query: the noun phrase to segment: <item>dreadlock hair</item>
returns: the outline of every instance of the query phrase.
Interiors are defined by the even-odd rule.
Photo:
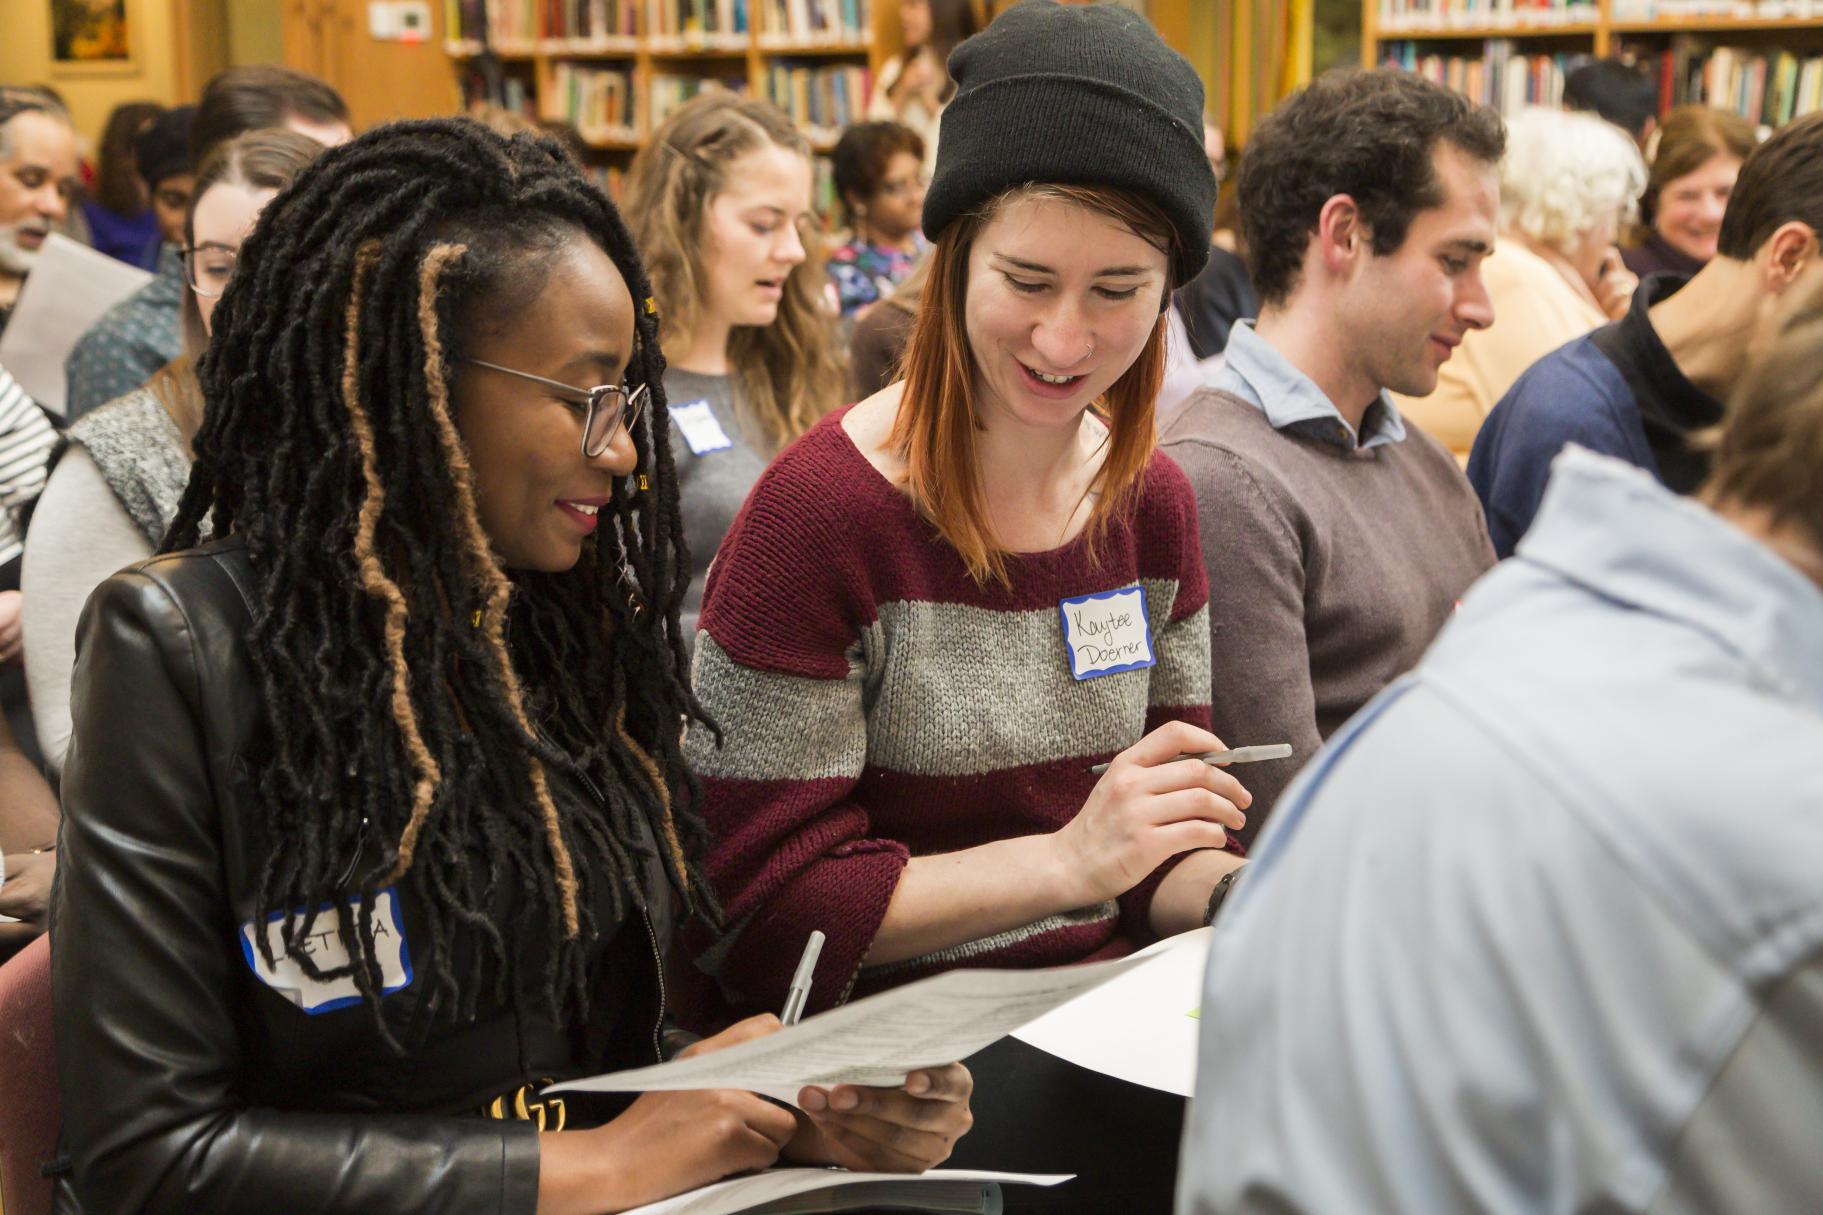
[[[645,862],[657,859],[700,916],[720,915],[695,865],[705,831],[694,809],[700,790],[680,757],[683,724],[705,717],[690,691],[678,613],[688,580],[651,290],[620,215],[548,137],[503,138],[464,118],[388,124],[323,155],[270,203],[241,251],[198,371],[206,406],[191,479],[163,549],[195,546],[204,528],[244,541],[257,588],[248,642],[264,719],[250,771],[263,856],[256,893],[261,916],[287,912],[282,944],[313,977],[352,976],[386,1037],[371,909],[379,890],[406,882],[424,911],[433,951],[426,1000],[468,1018],[491,977],[493,1000],[543,998],[554,1016],[587,1014],[586,959],[601,904],[616,917],[646,911]],[[650,404],[633,440],[645,477],[623,480],[571,571],[507,575],[479,522],[468,456],[452,415],[453,368],[489,318],[517,316],[536,295],[559,256],[577,240],[595,241],[617,265],[635,301],[636,342],[627,381],[647,386]],[[351,965],[322,972],[297,946],[308,919],[295,911],[332,905]],[[597,796],[582,802],[553,798],[547,773],[576,768]]]

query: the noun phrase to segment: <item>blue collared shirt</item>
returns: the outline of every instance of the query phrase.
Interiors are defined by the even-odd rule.
[[[1814,1147],[1815,1114],[1823,1095],[1823,591],[1721,517],[1618,461],[1572,448],[1559,458],[1539,517],[1515,556],[1479,582],[1419,667],[1383,692],[1329,741],[1282,798],[1214,935],[1201,1014],[1203,1060],[1184,1151],[1178,1211],[1622,1212],[1823,1210],[1823,1172]]]
[[[1275,430],[1295,427],[1322,440],[1366,448],[1403,441],[1406,432],[1400,415],[1387,392],[1382,389],[1362,418],[1366,439],[1360,440],[1336,406],[1316,384],[1255,331],[1253,320],[1242,320],[1232,328],[1225,351],[1226,364],[1211,383],[1211,387],[1237,396],[1261,409]]]

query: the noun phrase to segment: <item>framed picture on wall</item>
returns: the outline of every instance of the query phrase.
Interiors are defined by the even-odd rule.
[[[56,69],[106,69],[132,67],[135,58],[134,33],[128,0],[45,0],[49,7],[51,21],[52,63]]]

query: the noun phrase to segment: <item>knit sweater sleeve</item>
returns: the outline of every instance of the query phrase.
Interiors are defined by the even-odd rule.
[[[910,854],[902,843],[874,836],[867,810],[851,797],[864,767],[868,746],[860,634],[878,615],[867,588],[862,548],[866,529],[843,492],[853,481],[829,447],[846,439],[826,427],[781,456],[761,479],[727,535],[708,583],[693,669],[694,690],[725,736],[718,747],[707,729],[692,728],[685,749],[704,784],[704,813],[712,836],[706,871],[722,902],[725,928],[698,953],[697,966],[714,980],[725,1008],[745,1012],[778,1007],[810,930],[827,934],[810,1001],[812,1010],[840,1003],[859,972]]]
[[[1172,569],[1177,592],[1154,638],[1157,662],[1145,725],[1148,732],[1171,721],[1181,721],[1206,729],[1211,727],[1210,595],[1198,533],[1196,498],[1184,471],[1168,456],[1154,455],[1139,518],[1139,544],[1156,550],[1158,567]],[[1137,942],[1151,939],[1150,906],[1161,882],[1189,853],[1183,853],[1168,859],[1119,899],[1123,934]],[[1242,850],[1238,840],[1231,838],[1227,850],[1239,854]]]
[[[1252,841],[1276,800],[1302,764],[1321,746],[1304,621],[1305,563],[1294,504],[1280,485],[1259,475],[1246,459],[1219,444],[1195,441],[1176,444],[1171,450],[1199,488],[1197,512],[1210,596],[1208,627],[1212,673],[1212,729],[1230,746],[1285,742],[1293,746],[1293,760],[1252,765],[1236,774],[1253,796],[1242,841]]]

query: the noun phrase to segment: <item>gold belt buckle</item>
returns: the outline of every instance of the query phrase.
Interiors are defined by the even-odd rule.
[[[554,1078],[545,1078],[540,1080],[523,1084],[513,1091],[495,1098],[485,1109],[486,1117],[503,1120],[520,1120],[534,1122],[540,1131],[561,1131],[565,1129],[568,1114],[562,1097],[538,1098],[535,1091],[555,1082]]]

